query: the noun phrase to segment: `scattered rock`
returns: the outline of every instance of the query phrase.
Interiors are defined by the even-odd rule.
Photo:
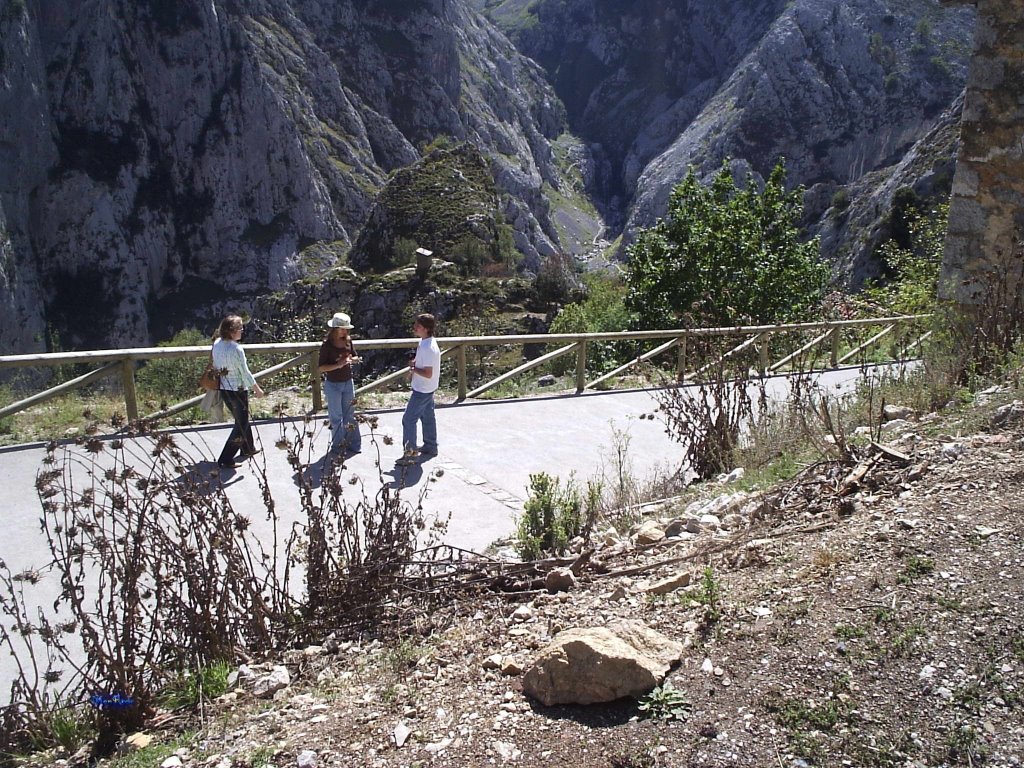
[[[545,587],[550,593],[563,592],[569,592],[576,584],[576,580],[575,576],[569,568],[554,568],[545,576]]]
[[[393,733],[393,737],[397,748],[402,748],[413,731],[406,725],[404,721],[399,721],[394,728]]]
[[[882,414],[882,418],[887,422],[898,420],[903,421],[907,421],[915,414],[911,407],[888,404],[883,407]]]
[[[142,732],[135,732],[124,739],[118,747],[118,752],[122,754],[127,754],[147,748],[153,741],[153,736]]]
[[[613,701],[626,696],[639,697],[649,692],[661,682],[673,664],[677,663],[683,646],[639,622],[621,621],[602,627],[569,629],[559,634],[552,643],[542,650],[523,678],[523,691],[547,706],[559,704],[588,704]]]
[[[317,768],[318,763],[316,751],[306,749],[300,752],[296,760],[296,764],[298,768]]]
[[[288,687],[291,683],[291,679],[290,674],[285,666],[279,665],[275,665],[267,675],[259,678],[253,683],[252,694],[258,698],[271,698],[275,693]]]
[[[516,623],[523,623],[531,620],[534,616],[534,612],[531,606],[527,605],[521,605],[514,611],[511,617],[512,621]]]
[[[513,657],[505,657],[502,662],[500,668],[502,674],[508,676],[518,676],[523,674],[524,669],[521,663]]]
[[[678,589],[689,585],[693,575],[688,571],[684,571],[657,582],[646,589],[646,593],[657,595],[667,594]]]
[[[655,520],[646,520],[641,525],[636,535],[635,539],[637,544],[642,546],[657,543],[665,538],[665,533],[663,528],[659,522]]]

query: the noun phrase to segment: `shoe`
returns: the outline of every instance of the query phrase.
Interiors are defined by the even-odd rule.
[[[225,462],[218,461],[217,464],[218,468],[223,469],[235,469],[240,467],[241,465],[235,461]]]
[[[424,448],[419,451],[419,455],[423,457],[435,457],[439,454],[437,449],[430,449]]]
[[[404,453],[402,457],[397,460],[396,463],[401,466],[409,466],[417,463],[420,453],[414,450],[409,450]]]
[[[256,449],[251,452],[243,452],[243,456],[247,459],[252,459],[263,451],[260,449]]]

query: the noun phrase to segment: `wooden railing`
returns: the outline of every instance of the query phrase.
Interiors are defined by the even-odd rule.
[[[566,355],[575,355],[575,387],[578,394],[590,389],[638,365],[674,350],[677,380],[684,381],[721,362],[753,348],[758,350],[758,372],[762,375],[778,372],[798,357],[828,344],[829,366],[835,369],[900,330],[911,331],[928,316],[918,315],[856,320],[752,326],[597,333],[454,337],[438,337],[443,359],[455,356],[457,400],[472,398],[525,372]],[[95,370],[0,408],[0,419],[108,376],[120,378],[128,419],[135,420],[139,415],[135,368],[142,361],[209,357],[209,346],[144,348],[0,356],[0,369],[53,367],[80,364],[103,364]],[[562,345],[469,390],[467,351],[476,347],[540,345]],[[290,359],[254,374],[261,381],[289,369],[306,366],[311,385],[313,411],[323,408],[317,365],[320,342],[245,344],[250,357],[257,352],[288,353]],[[638,355],[614,370],[587,381],[587,347],[599,342],[631,342],[638,344],[661,341],[655,348]],[[702,366],[687,374],[689,341],[709,337],[735,337],[742,340],[716,360],[702,361]],[[770,361],[768,340],[781,334],[802,334],[817,333],[812,340],[775,362]],[[356,351],[415,349],[418,339],[355,340]],[[841,348],[843,331],[880,327],[880,331],[849,349]],[[379,388],[407,375],[405,367],[400,368],[357,388],[357,394]],[[145,418],[162,418],[197,405],[203,399],[201,395],[176,404]],[[927,332],[902,346],[901,353],[908,357],[931,334]],[[196,365],[197,380],[201,365]]]

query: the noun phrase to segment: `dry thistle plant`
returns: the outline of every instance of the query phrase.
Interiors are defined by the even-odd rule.
[[[735,452],[739,446],[741,431],[754,417],[755,403],[751,396],[750,366],[756,363],[757,352],[750,346],[729,349],[727,340],[714,337],[700,337],[693,344],[693,354],[696,360],[708,360],[682,383],[676,382],[666,383],[662,374],[653,392],[670,436],[683,446],[685,455],[684,465],[701,481],[732,469]],[[763,383],[758,388],[758,401],[762,406],[766,400]]]
[[[210,452],[183,435],[154,431],[142,423],[113,441],[90,436],[72,445],[50,444],[36,480],[48,557],[39,567],[14,574],[0,561],[0,643],[16,660],[9,705],[0,710],[0,752],[12,754],[55,744],[60,711],[73,709],[94,720],[97,756],[112,750],[119,734],[142,725],[162,689],[185,672],[267,656],[299,642],[320,641],[328,631],[355,636],[429,629],[432,609],[452,596],[437,580],[452,571],[452,552],[437,545],[447,521],[427,521],[420,501],[410,505],[402,499],[402,482],[387,483],[381,474],[367,485],[339,462],[326,465],[314,483],[311,420],[289,423],[282,419],[280,443],[297,472],[300,520],[283,536],[264,465],[251,462],[263,504],[252,510],[235,510],[218,472],[200,458]],[[31,591],[44,577],[59,582],[59,593],[50,610]],[[377,447],[376,425],[371,418],[371,446]]]

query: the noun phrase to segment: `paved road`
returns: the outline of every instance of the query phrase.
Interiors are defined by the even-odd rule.
[[[405,499],[414,500],[424,491],[423,507],[429,515],[451,516],[446,543],[479,552],[514,530],[516,516],[526,497],[530,474],[544,471],[566,479],[574,471],[581,482],[614,465],[615,446],[628,447],[632,471],[639,476],[679,464],[681,450],[666,436],[662,422],[645,418],[657,406],[652,396],[644,391],[542,397],[513,401],[479,401],[437,408],[440,455],[407,469],[394,465],[401,452],[401,409],[366,412],[378,419],[372,440],[364,424],[364,452],[348,460],[343,472],[357,475],[371,491],[382,482],[401,489]],[[40,508],[33,484],[44,454],[42,445],[0,449],[0,504],[8,533],[0,542],[0,554],[12,569],[44,555],[38,522]],[[298,421],[258,423],[257,436],[265,451],[261,456],[281,523],[298,519],[300,511],[295,474],[282,450],[274,446],[283,432],[291,438],[303,425]],[[193,443],[188,452],[200,460],[194,468],[198,472],[212,470],[212,462],[227,436],[228,426],[219,425],[179,431],[176,440]],[[245,465],[222,478],[235,510],[264,511],[254,468]],[[329,439],[324,418],[315,419],[305,470],[317,485],[326,466],[324,455]]]
[[[532,473],[545,472],[565,479],[574,473],[581,485],[598,475],[613,481],[621,468],[639,481],[680,469],[683,449],[666,435],[661,418],[650,418],[658,404],[648,391],[618,391],[500,401],[481,401],[438,407],[439,455],[406,471],[394,464],[400,453],[401,409],[367,412],[378,419],[373,438],[363,437],[363,453],[349,460],[343,471],[359,477],[371,495],[383,482],[402,489],[403,498],[414,502],[421,496],[426,515],[450,518],[445,543],[479,552],[513,533]],[[38,524],[41,510],[34,479],[45,454],[42,445],[0,448],[0,507],[3,517],[0,556],[12,572],[48,562],[48,553]],[[283,451],[274,446],[282,434],[303,428],[300,421],[260,423],[257,427],[258,440],[263,446],[262,460],[280,523],[287,525],[301,518],[296,476]],[[234,510],[249,514],[255,534],[266,540],[270,525],[263,521],[265,508],[254,468],[247,465],[222,478]],[[176,441],[193,443],[189,451],[198,462],[187,471],[209,472],[229,430],[221,425],[178,431]],[[323,416],[313,420],[309,456],[302,469],[317,484],[325,470],[324,453],[329,441]],[[59,588],[56,578],[46,577],[35,589],[36,605],[51,605]],[[826,375],[821,383],[829,387],[849,387],[859,374],[855,368]],[[6,687],[14,672],[5,653],[0,660],[0,686]],[[776,398],[786,388],[786,380],[780,377],[770,382]],[[616,463],[621,449],[626,452],[626,467]],[[71,447],[72,453],[85,454],[82,447]]]

